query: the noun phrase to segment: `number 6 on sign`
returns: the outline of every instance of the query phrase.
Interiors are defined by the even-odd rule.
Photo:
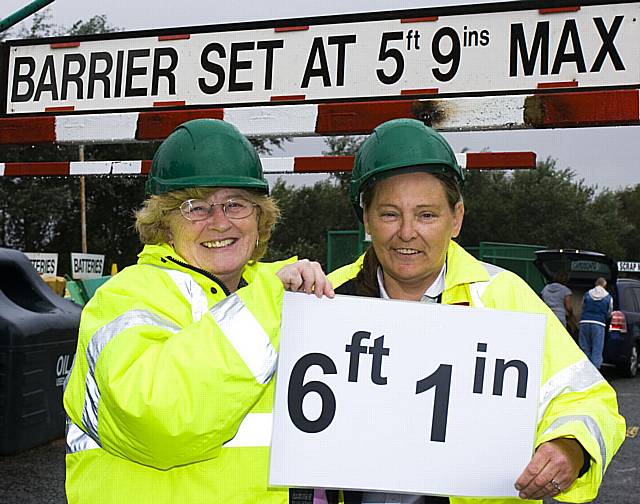
[[[321,432],[329,426],[333,420],[336,410],[336,402],[334,394],[325,383],[318,381],[313,381],[303,384],[305,375],[308,369],[315,365],[320,366],[324,374],[336,374],[337,370],[334,363],[328,356],[318,353],[312,353],[304,356],[296,363],[291,373],[288,390],[288,411],[292,422],[301,431],[311,433]],[[320,396],[322,403],[321,412],[317,420],[312,421],[307,418],[303,410],[303,403],[305,396],[313,391]]]

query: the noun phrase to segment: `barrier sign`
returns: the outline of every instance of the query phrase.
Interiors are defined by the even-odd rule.
[[[513,485],[532,457],[535,432],[546,316],[455,306],[432,305],[337,295],[333,300],[285,292],[275,405],[269,482],[273,485],[350,489],[467,496],[517,496]]]
[[[535,2],[518,2],[519,9],[506,3],[328,17],[114,34],[99,36],[8,42],[8,67],[5,71],[6,114],[71,111],[137,110],[157,106],[211,106],[348,99],[355,100],[414,95],[460,96],[534,92],[549,88],[584,89],[640,86],[640,2],[594,2],[582,6],[538,9]]]
[[[104,255],[91,254],[71,253],[72,279],[82,279],[99,278],[103,276],[104,264]]]
[[[54,277],[57,275],[58,253],[44,253],[24,252],[37,272],[44,277]]]

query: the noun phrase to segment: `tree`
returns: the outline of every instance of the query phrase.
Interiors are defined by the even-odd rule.
[[[618,191],[615,195],[619,202],[620,206],[619,210],[626,226],[622,226],[617,222],[610,222],[609,225],[615,235],[615,241],[619,241],[624,243],[625,253],[620,259],[634,261],[640,261],[640,183],[635,186]]]
[[[282,218],[275,229],[270,243],[269,259],[281,259],[295,255],[317,261],[325,266],[327,255],[327,231],[357,229],[358,224],[347,196],[340,184],[329,179],[315,183],[313,186],[294,187],[286,184],[280,179],[271,191],[282,211]]]
[[[323,155],[334,156],[340,156],[354,155],[366,137],[352,136],[336,136],[334,137],[328,137],[325,139],[325,143],[329,149],[322,152]],[[349,172],[331,174],[338,181],[343,189],[348,190],[348,184],[351,178],[351,173]]]
[[[0,234],[2,238],[2,246],[29,251],[56,251],[51,249],[62,239],[67,240],[60,235],[67,235],[64,231],[64,219],[72,219],[77,213],[74,202],[70,195],[71,189],[65,179],[57,178],[48,180],[25,177],[8,178],[2,177],[0,192],[4,192],[7,196],[2,205],[2,216],[3,226]]]
[[[557,170],[555,160],[548,159],[538,164],[537,169],[510,173],[505,172],[485,173],[469,173],[464,192],[466,213],[463,229],[463,243],[475,245],[481,241],[492,241],[516,243],[546,244],[550,246],[571,246],[571,240],[578,235],[575,228],[580,226],[580,216],[584,214],[587,204],[593,195],[593,189],[584,186],[581,181],[576,184],[573,180],[573,173],[569,170]],[[557,215],[562,215],[564,219],[557,219]]]
[[[27,39],[45,37],[56,36],[64,34],[65,30],[61,27],[52,22],[52,16],[50,8],[46,8],[35,13],[22,23],[20,28],[16,34],[18,39]]]
[[[78,20],[66,31],[66,35],[79,35],[100,34],[121,31],[122,29],[109,24],[105,14],[95,15],[86,21]]]
[[[269,248],[269,259],[281,259],[295,255],[317,261],[326,267],[327,251],[327,234],[329,230],[357,230],[360,226],[349,200],[348,185],[350,173],[338,173],[309,187],[295,187],[280,180],[274,186],[272,194],[277,201],[282,211],[282,219],[275,229]],[[322,153],[326,155],[353,155],[363,139],[358,137],[344,136],[342,137],[330,137],[325,140],[328,150]]]
[[[629,226],[620,211],[620,205],[614,192],[608,191],[596,192],[597,188],[585,185],[583,180],[575,181],[575,174],[569,169],[558,169],[555,160],[548,159],[539,163],[536,169],[509,173],[505,172],[469,172],[464,192],[466,211],[461,240],[463,245],[476,245],[481,241],[491,241],[543,245],[555,248],[568,248],[589,249],[605,253],[615,258],[625,253],[625,243],[613,234],[611,223],[615,222],[623,230]]]
[[[94,176],[86,178],[87,212],[87,220],[89,228],[88,238],[89,250],[105,254],[105,264],[115,263],[121,267],[135,263],[140,249],[140,243],[137,233],[134,228],[134,215],[144,197],[144,186],[145,178],[136,176],[128,177],[119,176],[111,177],[101,177]]]
[[[16,37],[20,39],[26,39],[48,37],[64,35],[83,35],[105,33],[120,31],[122,29],[109,24],[105,14],[96,15],[85,21],[81,20],[76,21],[70,28],[66,28],[53,23],[51,7],[48,7],[35,13],[22,23],[20,29],[16,32]]]

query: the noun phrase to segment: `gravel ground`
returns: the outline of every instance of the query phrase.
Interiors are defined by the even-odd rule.
[[[34,448],[12,456],[0,457],[0,503],[5,504],[66,504],[64,488],[65,471],[64,458],[65,454],[64,439],[59,439],[45,445]]]

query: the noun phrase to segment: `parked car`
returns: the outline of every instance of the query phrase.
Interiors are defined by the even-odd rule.
[[[602,253],[569,249],[537,250],[534,263],[549,283],[556,273],[563,271],[569,273],[569,281],[567,285],[572,291],[572,303],[576,321],[567,325],[570,333],[577,340],[577,322],[580,318],[583,295],[592,288],[597,277],[604,277],[607,281],[607,288],[613,297],[613,311],[607,322],[603,355],[603,363],[615,365],[626,377],[635,377],[638,373],[638,356],[640,352],[640,279],[618,278],[617,263]]]

